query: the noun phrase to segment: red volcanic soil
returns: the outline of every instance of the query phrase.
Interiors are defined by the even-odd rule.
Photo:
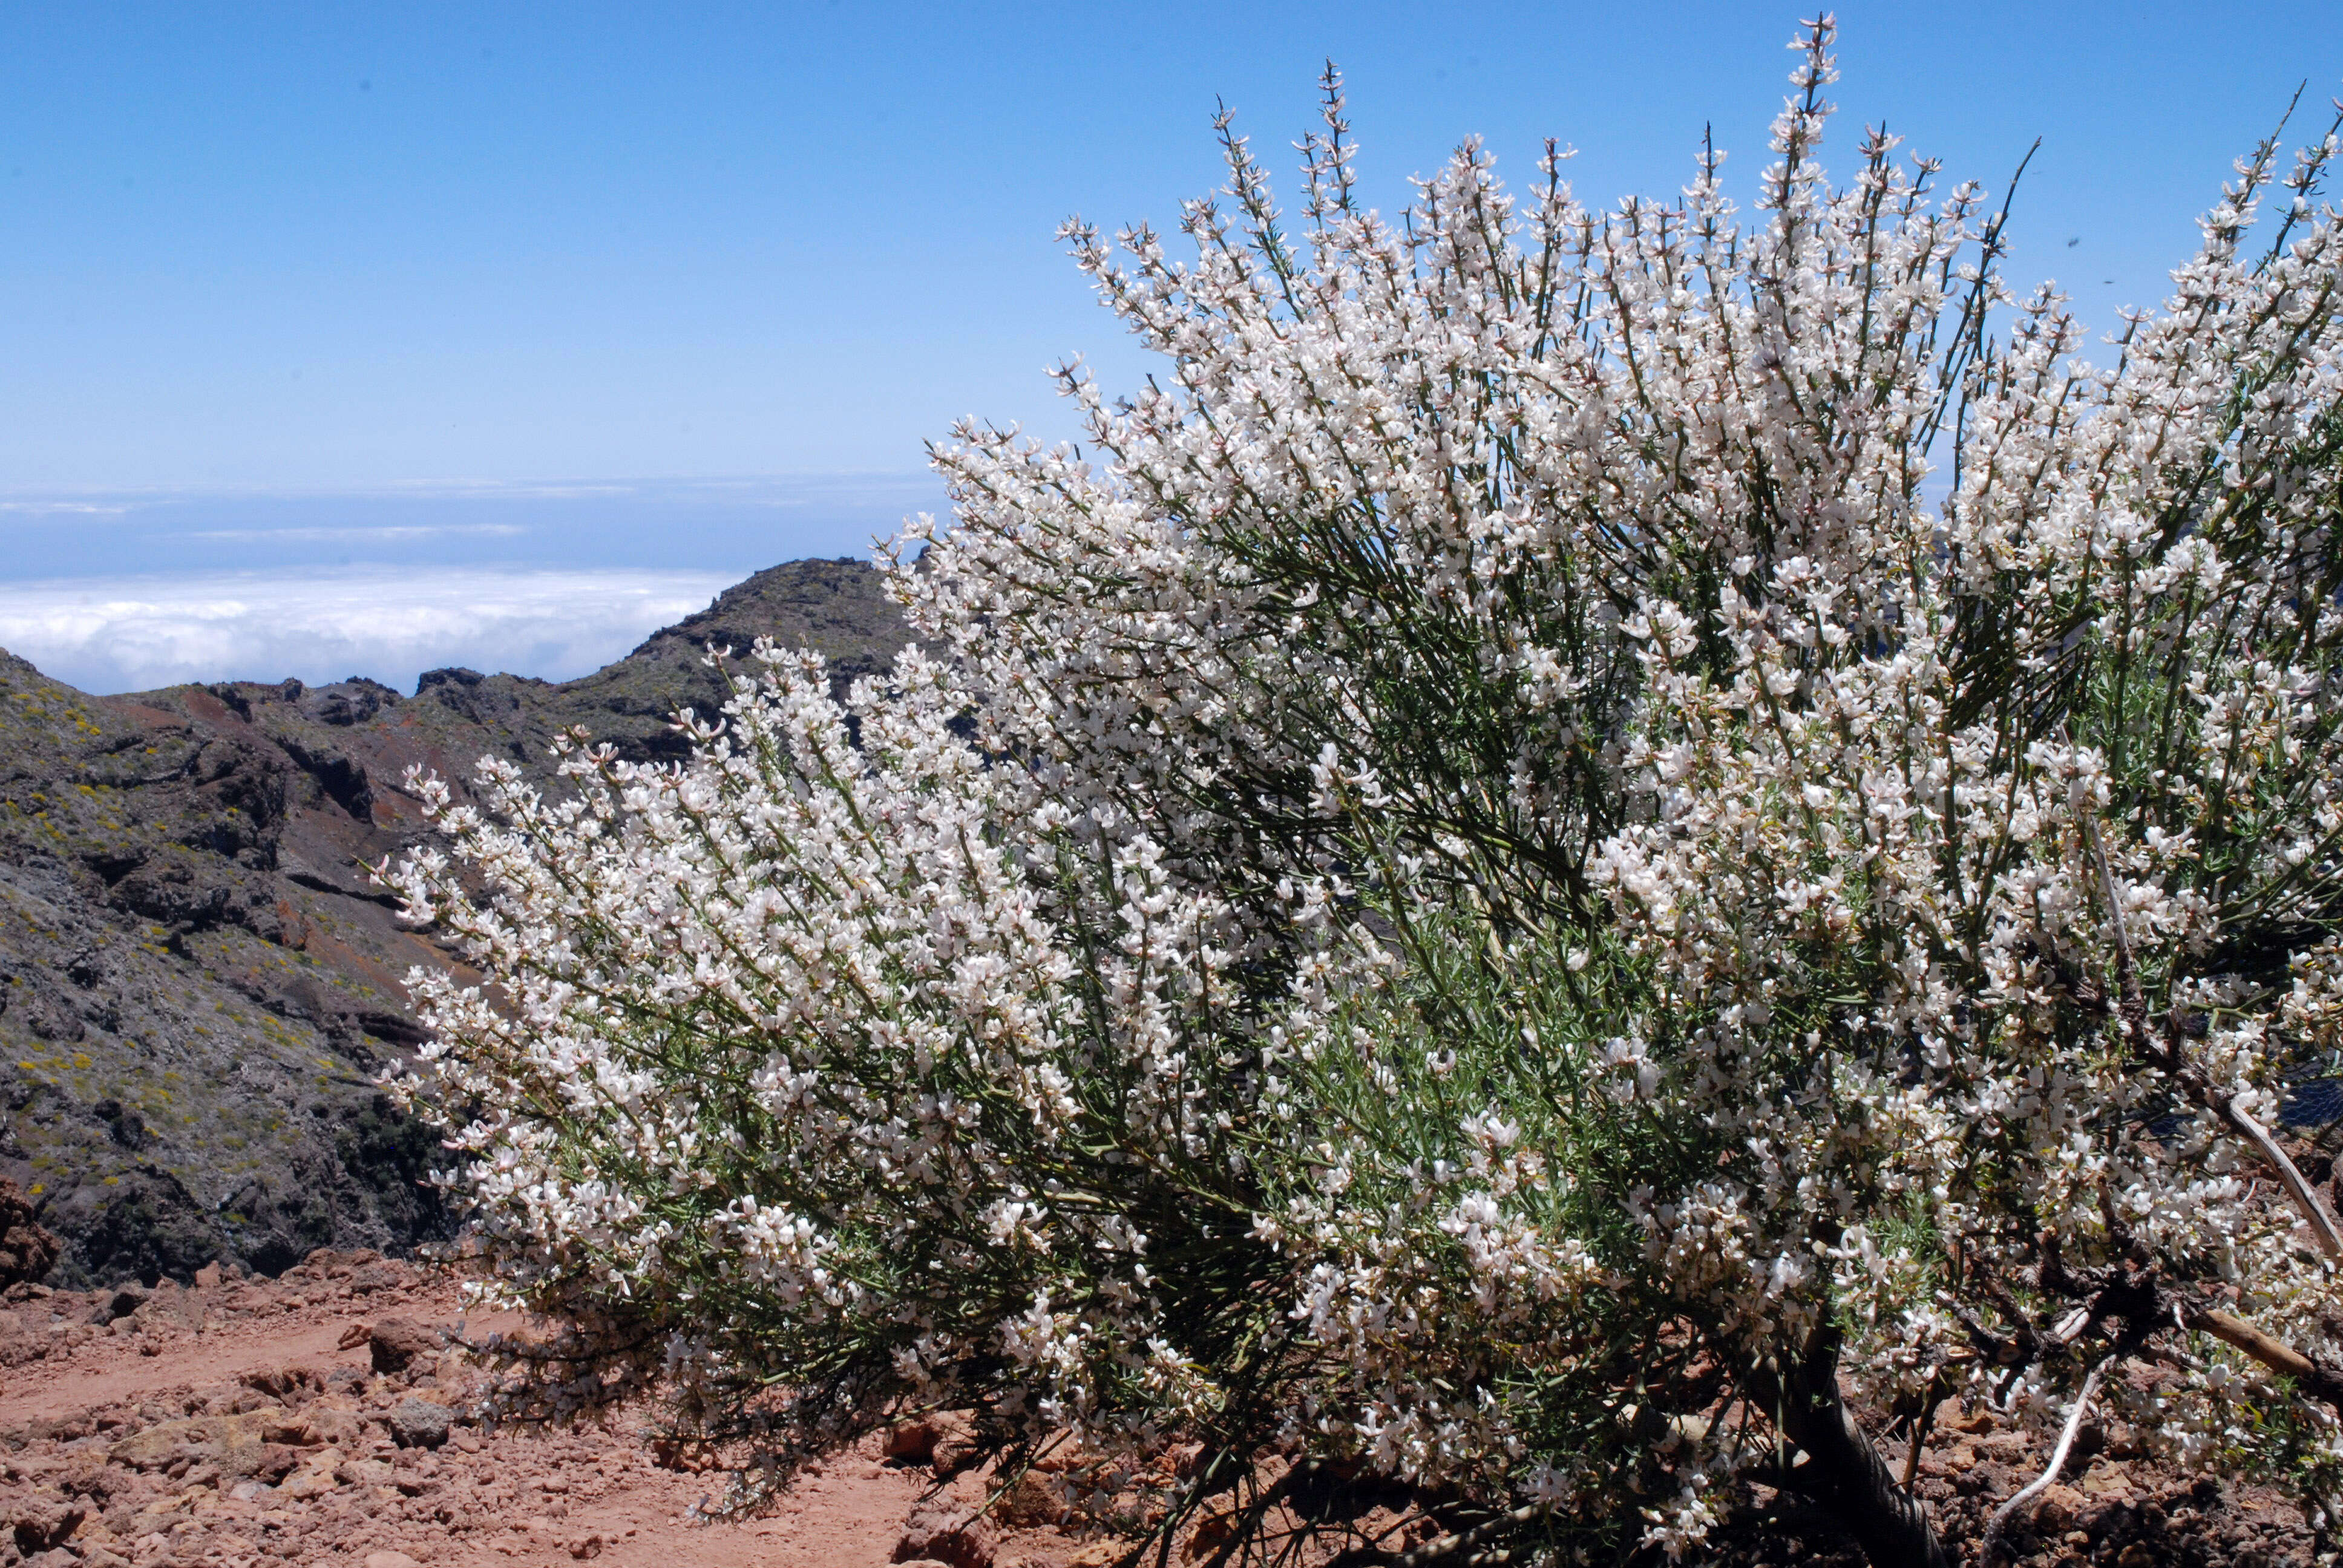
[[[911,1423],[805,1474],[762,1515],[705,1523],[695,1510],[721,1497],[725,1478],[659,1463],[642,1411],[617,1411],[602,1425],[554,1433],[483,1430],[469,1413],[478,1376],[448,1345],[518,1324],[464,1315],[452,1281],[366,1251],[319,1252],[275,1281],[200,1271],[197,1285],[76,1292],[16,1284],[0,1303],[0,1568],[240,1568],[276,1562],[350,1568],[1106,1568],[1131,1543],[1082,1530],[1060,1503],[1059,1477],[1026,1475],[979,1522],[990,1492],[982,1468],[952,1475],[950,1424]],[[2267,1489],[2183,1473],[2143,1453],[2119,1422],[2093,1427],[2081,1456],[2011,1543],[2020,1563],[2074,1568],[2257,1568],[2334,1563],[2295,1505]],[[1919,1467],[1919,1487],[1959,1561],[1971,1562],[1986,1515],[2042,1469],[2044,1439],[1948,1402]],[[1791,1511],[1766,1520],[1766,1493],[1701,1559],[1725,1568],[1858,1568],[1859,1557]],[[1375,1513],[1373,1530],[1393,1548],[1424,1541],[1422,1521]],[[1211,1519],[1172,1554],[1179,1568],[1199,1568],[1221,1539]],[[1113,1483],[1171,1483],[1170,1455],[1153,1473]]]
[[[604,1567],[876,1568],[896,1558],[913,1523],[930,1534],[973,1516],[986,1497],[980,1473],[940,1483],[929,1465],[881,1461],[877,1444],[804,1475],[766,1515],[736,1522],[695,1520],[694,1505],[721,1495],[722,1477],[659,1467],[636,1415],[568,1432],[487,1432],[470,1423],[466,1395],[474,1373],[437,1347],[447,1338],[514,1325],[463,1317],[454,1283],[359,1251],[318,1254],[278,1281],[220,1279],[209,1269],[195,1290],[166,1285],[133,1308],[114,1292],[70,1292],[16,1286],[0,1311],[0,1563],[65,1568],[282,1563],[381,1567],[561,1568],[588,1559]],[[1064,1568],[1121,1554],[1048,1529],[1007,1530],[990,1524],[942,1543],[959,1568]],[[403,1369],[377,1370],[376,1346],[357,1330],[382,1330],[387,1347],[416,1352]]]

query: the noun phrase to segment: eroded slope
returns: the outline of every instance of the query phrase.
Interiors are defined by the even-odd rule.
[[[702,658],[709,643],[745,648],[758,635],[820,648],[842,678],[883,668],[908,638],[872,568],[855,561],[802,561],[759,573],[608,668],[565,685],[458,669],[431,672],[410,698],[361,678],[320,688],[232,683],[108,698],[89,697],[0,653],[0,1174],[18,1179],[66,1243],[59,1283],[187,1274],[216,1256],[274,1273],[320,1246],[400,1251],[444,1231],[448,1220],[421,1181],[437,1149],[373,1087],[376,1074],[421,1040],[399,980],[411,964],[450,962],[426,938],[402,929],[363,869],[417,840],[423,824],[398,785],[410,763],[460,779],[487,751],[535,764],[558,729],[581,724],[638,759],[679,754],[667,718],[681,707],[713,708],[723,689]]]

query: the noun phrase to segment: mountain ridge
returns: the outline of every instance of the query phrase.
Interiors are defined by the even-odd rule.
[[[273,1274],[321,1246],[402,1251],[448,1231],[449,1218],[422,1181],[437,1154],[436,1141],[373,1086],[374,1076],[423,1041],[400,979],[416,962],[463,973],[453,957],[394,919],[395,899],[368,884],[363,868],[422,840],[430,831],[398,781],[417,763],[464,787],[478,756],[493,752],[535,769],[557,732],[581,725],[635,760],[675,759],[689,749],[668,721],[682,707],[711,711],[727,694],[704,651],[767,638],[822,651],[838,683],[884,670],[910,638],[876,568],[848,558],[789,562],[753,575],[602,669],[564,683],[451,668],[424,673],[410,697],[363,677],[328,684],[223,682],[103,697],[80,692],[0,649],[0,1174],[22,1185],[65,1248],[55,1278],[73,1284],[188,1275],[217,1256]]]

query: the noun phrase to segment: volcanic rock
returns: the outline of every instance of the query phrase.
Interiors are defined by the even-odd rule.
[[[1069,1509],[1048,1474],[1030,1469],[1018,1476],[993,1505],[992,1514],[1003,1524],[1015,1530],[1055,1525],[1066,1517]]]
[[[990,1523],[946,1497],[923,1501],[913,1509],[891,1558],[900,1564],[930,1558],[953,1568],[991,1568],[998,1545]]]
[[[417,1356],[436,1354],[441,1342],[436,1331],[402,1318],[386,1318],[374,1325],[369,1343],[372,1366],[377,1372],[397,1372],[405,1371]]]
[[[373,1080],[410,1057],[425,1038],[402,985],[412,965],[448,970],[452,956],[397,920],[396,896],[371,882],[367,868],[427,838],[430,829],[399,783],[410,763],[436,770],[464,793],[483,754],[518,760],[542,779],[550,739],[581,724],[632,761],[672,758],[686,748],[669,720],[683,707],[711,713],[728,696],[723,675],[704,663],[710,644],[745,653],[759,635],[822,651],[838,683],[883,670],[910,637],[876,570],[854,561],[798,561],[758,574],[601,671],[565,684],[458,670],[433,672],[409,699],[375,682],[216,682],[110,698],[85,695],[0,651],[0,1181],[14,1180],[23,1199],[0,1208],[0,1285],[42,1276],[78,1291],[126,1278],[186,1280],[215,1259],[274,1276],[323,1247],[401,1251],[448,1233],[452,1219],[427,1177],[439,1151],[435,1135],[397,1108]]]
[[[39,1223],[34,1206],[15,1181],[0,1177],[0,1290],[19,1283],[36,1283],[46,1276],[60,1252],[57,1237]],[[5,992],[0,990],[0,1000],[5,1000]]]
[[[919,1416],[898,1422],[887,1432],[882,1452],[884,1458],[915,1463],[925,1463],[931,1460],[938,1444],[946,1433],[945,1424],[932,1414]]]
[[[387,1424],[396,1442],[402,1448],[437,1449],[447,1442],[451,1425],[451,1412],[446,1406],[410,1397],[396,1406],[387,1416]]]
[[[28,1557],[65,1545],[87,1515],[85,1508],[55,1504],[19,1510],[12,1526],[17,1551]]]

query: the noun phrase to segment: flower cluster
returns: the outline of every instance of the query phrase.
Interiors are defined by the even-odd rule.
[[[557,1313],[578,1332],[544,1348],[522,1413],[564,1413],[663,1379],[695,1435],[756,1438],[774,1468],[862,1429],[892,1402],[981,1405],[1014,1431],[1070,1432],[1109,1450],[1160,1433],[1155,1403],[1132,1391],[1219,1355],[1224,1324],[1186,1322],[1158,1276],[1233,1249],[1260,1251],[1230,1133],[1231,1034],[1205,1024],[1238,1001],[1218,899],[1172,884],[1145,838],[1077,831],[1061,807],[1032,808],[954,730],[962,703],[937,665],[907,652],[883,694],[866,684],[838,704],[819,659],[764,647],[720,722],[697,725],[698,757],[683,769],[630,765],[573,738],[559,746],[561,790],[547,794],[501,761],[482,766],[485,814],[430,778],[414,784],[458,852],[420,851],[391,873],[415,913],[433,919],[493,987],[418,973],[414,982],[435,1030],[423,1077],[404,1082],[448,1121],[494,1293]],[[1311,1033],[1323,998],[1297,981],[1276,1021],[1290,1037]]]
[[[956,499],[952,527],[917,521],[892,550],[894,588],[929,648],[835,704],[817,667],[770,649],[681,768],[639,769],[573,747],[551,794],[488,764],[485,815],[428,784],[458,852],[411,858],[397,882],[492,983],[421,981],[437,1040],[419,1094],[447,1124],[501,1288],[580,1325],[545,1385],[574,1400],[664,1377],[687,1419],[786,1459],[915,1402],[973,1405],[1011,1452],[1065,1432],[1107,1452],[1181,1437],[1205,1447],[1167,1519],[1233,1488],[1243,1531],[1342,1527],[1336,1492],[1395,1485],[1453,1539],[1565,1555],[1600,1542],[1689,1550],[1756,1481],[1810,1491],[1880,1562],[1945,1559],[1875,1444],[1919,1445],[1956,1394],[2056,1425],[2103,1396],[2184,1461],[2287,1473],[2317,1502],[2343,1476],[2343,1230],[2272,1132],[2286,1077],[2343,1045],[2343,218],[2317,200],[2338,136],[2247,158],[2163,309],[2127,318],[2100,367],[2055,290],[2012,296],[1998,276],[2002,217],[1874,132],[1843,187],[1818,166],[1833,73],[1826,23],[1809,35],[1747,220],[1705,148],[1681,198],[1594,212],[1573,198],[1556,151],[1520,201],[1469,143],[1395,223],[1362,206],[1335,81],[1292,222],[1227,124],[1228,192],[1185,211],[1186,262],[1153,230],[1068,230],[1077,261],[1169,374],[1124,400],[1062,371],[1089,428],[1080,449],[970,425],[934,454]]]

